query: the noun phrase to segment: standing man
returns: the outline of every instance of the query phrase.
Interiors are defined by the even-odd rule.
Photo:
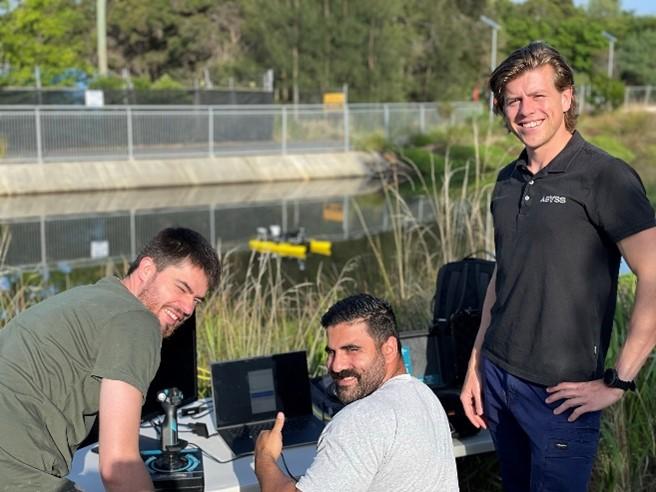
[[[490,86],[495,98],[495,110],[504,116],[505,124],[526,147],[517,160],[500,171],[490,206],[494,221],[497,265],[486,295],[480,328],[475,343],[461,397],[467,415],[475,426],[490,428],[500,460],[503,484],[506,491],[585,491],[596,453],[600,423],[600,410],[613,404],[634,387],[634,380],[656,343],[656,220],[640,179],[631,167],[585,141],[575,129],[576,107],[573,72],[558,52],[548,45],[537,41],[512,53],[491,75]],[[603,369],[613,321],[621,254],[638,278],[636,297],[628,335],[614,368]]]
[[[327,425],[319,440],[316,458],[304,476],[296,483],[282,473],[277,464],[282,448],[281,430],[284,424],[284,416],[279,412],[273,430],[261,432],[256,443],[255,456],[255,471],[263,492],[309,492],[408,491],[417,492],[438,490],[447,492],[459,490],[448,420],[439,401],[428,387],[406,373],[401,356],[401,347],[394,314],[388,303],[367,294],[358,294],[339,301],[324,314],[320,322],[327,332],[328,369],[335,382],[337,396],[346,405]]]
[[[151,491],[153,486],[139,453],[138,442],[141,408],[149,385],[159,367],[161,339],[171,334],[193,313],[196,306],[217,283],[221,268],[215,251],[203,237],[190,229],[172,228],[162,231],[146,245],[123,279],[105,278],[93,285],[74,288],[46,300],[19,314],[0,331],[0,490],[10,492],[23,491],[36,492],[76,490],[71,482],[66,479],[74,452],[86,436],[97,415],[99,419],[99,459],[101,476],[107,491]]]

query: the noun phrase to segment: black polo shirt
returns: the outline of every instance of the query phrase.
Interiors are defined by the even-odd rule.
[[[551,385],[564,381],[586,381],[601,377],[610,337],[615,308],[618,272],[621,256],[616,243],[629,236],[656,225],[654,213],[638,174],[625,163],[590,144],[576,131],[563,150],[544,168],[534,175],[528,170],[526,151],[499,173],[491,204],[494,223],[497,266],[496,298],[482,351],[490,360],[512,374],[538,384]]]

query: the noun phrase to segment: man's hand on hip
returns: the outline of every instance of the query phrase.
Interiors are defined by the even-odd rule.
[[[601,379],[586,382],[562,382],[555,386],[548,387],[547,392],[551,394],[546,398],[545,402],[549,404],[560,400],[564,400],[559,406],[554,409],[553,414],[558,415],[573,407],[573,410],[567,421],[573,422],[584,413],[601,410],[611,405],[620,399],[625,392],[621,389],[608,387]]]

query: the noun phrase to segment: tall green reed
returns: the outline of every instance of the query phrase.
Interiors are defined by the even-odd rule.
[[[320,317],[330,305],[345,294],[353,283],[351,276],[354,263],[350,262],[338,273],[329,273],[320,268],[312,282],[292,283],[284,274],[284,259],[268,254],[251,254],[244,272],[240,270],[229,252],[221,258],[224,268],[218,289],[200,310],[198,318],[198,351],[201,376],[207,378],[207,368],[212,361],[231,359],[296,350],[307,350],[311,371],[316,372],[323,359],[324,334],[320,322]]]
[[[600,447],[593,475],[591,490],[614,492],[649,491],[656,489],[656,354],[652,353],[637,378],[637,390],[634,394],[628,393],[614,405],[604,410],[602,420]],[[618,289],[618,300],[610,346],[606,365],[612,365],[619,353],[620,348],[628,333],[630,316],[635,297],[636,277],[630,274],[621,277]]]

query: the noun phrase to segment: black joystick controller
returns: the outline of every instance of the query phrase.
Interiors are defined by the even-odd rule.
[[[157,395],[158,402],[160,401],[165,412],[165,417],[161,431],[161,448],[162,454],[156,459],[155,466],[160,470],[174,471],[186,468],[187,461],[181,451],[187,445],[186,441],[178,439],[177,410],[183,399],[183,393],[177,388],[171,388],[160,391]]]

